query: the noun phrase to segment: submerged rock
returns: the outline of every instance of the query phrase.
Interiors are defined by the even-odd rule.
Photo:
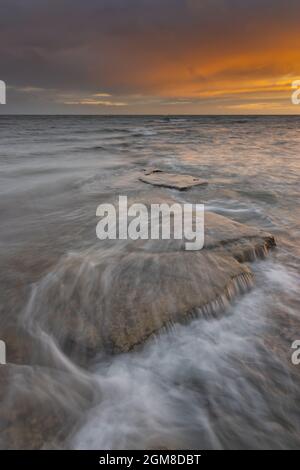
[[[205,249],[217,251],[221,253],[227,253],[231,255],[240,262],[252,261],[257,258],[264,258],[270,249],[276,245],[274,236],[269,233],[251,226],[237,222],[227,217],[217,214],[209,212],[205,212]]]
[[[248,289],[252,281],[252,276],[248,267],[239,263],[231,257],[205,252],[172,252],[148,253],[140,252],[120,254],[112,259],[113,253],[107,258],[96,252],[87,253],[83,256],[71,255],[62,260],[55,273],[37,287],[33,299],[33,309],[30,313],[30,321],[37,322],[42,330],[49,332],[66,348],[78,346],[82,352],[86,350],[92,353],[103,350],[118,352],[127,351],[167,325],[176,322],[186,321],[189,315],[202,312],[217,310],[238,293]]]
[[[72,374],[68,371],[49,368],[14,365],[10,364],[0,367],[0,450],[26,449],[59,448],[68,435],[72,428],[90,404],[92,398],[95,394],[96,386],[84,376]]]
[[[195,186],[202,185],[206,185],[208,182],[200,178],[182,174],[170,173],[157,169],[152,169],[144,171],[143,175],[139,177],[140,181],[156,186],[176,189],[180,190],[186,190]]]
[[[268,233],[213,213],[205,213],[205,245],[201,251],[185,251],[183,240],[147,240],[114,242],[113,246],[104,247],[101,242],[82,253],[74,253],[62,258],[56,269],[35,286],[25,319],[26,325],[33,331],[45,331],[53,335],[63,349],[75,359],[81,355],[93,355],[98,352],[124,352],[128,351],[162,329],[176,322],[185,322],[192,315],[214,315],[224,308],[231,299],[250,288],[253,282],[253,276],[249,267],[239,262],[264,256],[275,243],[274,238]]]

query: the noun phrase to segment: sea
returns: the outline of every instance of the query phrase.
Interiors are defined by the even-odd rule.
[[[0,384],[3,367],[10,370],[0,408],[0,446],[17,448],[106,449],[294,449],[300,447],[300,366],[293,360],[297,339],[300,344],[300,116],[0,116],[0,339],[6,343],[7,365],[0,365]],[[70,255],[75,256],[94,246],[98,256],[103,246],[96,236],[96,210],[99,204],[115,201],[118,195],[127,195],[137,201],[152,191],[153,187],[140,181],[138,175],[149,167],[203,178],[209,184],[181,192],[166,187],[161,191],[179,201],[205,204],[206,209],[274,234],[277,246],[265,259],[257,259],[250,264],[255,276],[254,286],[243,295],[239,296],[216,317],[197,317],[153,337],[132,351],[121,354],[98,354],[87,361],[75,360],[58,346],[57,340],[35,324],[46,311],[51,313],[51,294],[47,286]],[[90,298],[89,310],[97,316],[98,303]],[[62,415],[64,424],[55,424]],[[86,283],[92,282],[87,273]],[[108,295],[116,295],[108,288]],[[65,311],[70,307],[66,300]]]

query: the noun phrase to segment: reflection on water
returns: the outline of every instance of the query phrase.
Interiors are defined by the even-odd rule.
[[[215,117],[145,118],[59,117],[32,118],[0,117],[0,201],[1,221],[0,244],[1,282],[0,338],[6,340],[9,377],[0,379],[8,384],[0,406],[2,446],[29,447],[115,448],[299,448],[300,367],[291,365],[291,342],[300,338],[299,299],[300,272],[299,231],[299,130],[300,119],[296,117]],[[209,186],[180,193],[165,189],[164,193],[184,202],[205,203],[209,209],[239,221],[265,228],[276,236],[278,247],[268,260],[253,263],[257,287],[237,300],[218,318],[198,318],[186,325],[178,325],[130,353],[117,356],[102,355],[76,360],[76,364],[60,350],[54,339],[36,325],[37,310],[29,323],[35,289],[43,285],[69,253],[78,254],[96,243],[96,208],[100,203],[115,201],[116,195],[125,194],[136,199],[150,195],[153,188],[138,181],[138,172],[148,166],[189,173],[208,180]],[[20,419],[16,410],[13,422],[8,425],[12,410],[22,409],[30,398],[31,417]],[[44,432],[33,431],[40,419]],[[39,300],[39,309],[43,309],[43,299]],[[92,280],[87,273],[87,287]],[[91,303],[90,312],[98,307]],[[48,298],[47,311],[52,309]]]

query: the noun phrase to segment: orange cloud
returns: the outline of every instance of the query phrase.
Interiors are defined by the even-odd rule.
[[[273,112],[299,112],[300,108],[291,105],[291,82],[300,78],[299,16],[300,12],[299,0],[267,0],[179,0],[131,0],[125,8],[123,0],[110,0],[79,2],[72,2],[72,14],[62,18],[59,5],[69,6],[70,1],[50,2],[46,12],[36,0],[34,11],[35,17],[34,28],[27,16],[20,26],[17,35],[13,28],[8,26],[13,15],[7,16],[0,46],[3,69],[16,78],[19,89],[31,90],[33,98],[37,99],[37,89],[47,90],[39,93],[39,101],[49,101],[70,106],[115,108],[122,106],[132,113],[157,113],[162,112],[211,113],[231,110],[263,110]],[[66,89],[71,96],[63,100]],[[11,0],[3,14],[14,4]],[[21,100],[25,101],[24,96],[17,96]],[[12,82],[9,75],[6,83]]]

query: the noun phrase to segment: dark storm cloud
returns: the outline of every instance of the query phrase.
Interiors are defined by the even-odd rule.
[[[235,82],[242,80],[267,79],[276,75],[296,74],[299,62],[296,40],[299,35],[299,25],[300,1],[293,0],[135,0],[1,0],[0,7],[0,77],[12,88],[11,96],[15,102],[28,104],[28,95],[31,89],[35,101],[49,103],[65,93],[78,94],[77,102],[86,95],[102,91],[117,96],[125,96],[134,103],[132,96],[175,97],[194,97],[209,90],[216,81]],[[38,94],[33,92],[34,87],[47,90]],[[76,101],[74,96],[68,99],[70,103]]]

